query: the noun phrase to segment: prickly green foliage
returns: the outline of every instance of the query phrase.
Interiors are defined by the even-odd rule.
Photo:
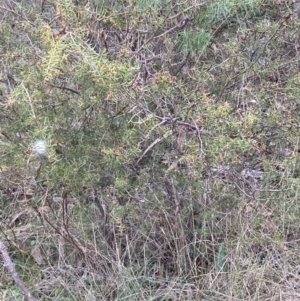
[[[11,247],[25,241],[20,253],[31,254],[22,259],[36,269],[40,266],[60,267],[65,264],[71,269],[67,276],[60,274],[56,283],[50,281],[65,301],[75,295],[84,298],[86,291],[92,292],[89,300],[116,300],[137,294],[137,300],[156,298],[178,300],[178,291],[183,299],[198,300],[208,293],[216,300],[222,295],[245,300],[257,299],[256,291],[263,301],[271,298],[265,293],[275,291],[269,284],[278,282],[270,276],[258,275],[262,283],[249,284],[245,293],[243,279],[253,279],[251,267],[267,262],[269,257],[260,250],[271,250],[271,255],[285,250],[288,239],[297,241],[299,170],[298,166],[299,60],[297,49],[299,30],[299,18],[289,15],[294,8],[291,4],[272,1],[103,1],[31,1],[34,5],[29,7],[26,2],[10,3],[0,25],[1,78],[0,82],[1,98],[0,124],[1,182],[3,217],[7,225],[2,239],[12,240]],[[33,253],[31,235],[18,237],[24,228],[19,229],[20,213],[37,237]],[[48,149],[47,158],[38,157],[32,146],[39,140],[47,141]],[[298,252],[291,251],[291,257],[286,259],[287,273],[299,261]],[[166,282],[174,279],[174,290],[163,294],[159,283]],[[67,277],[72,284],[82,278],[81,286],[62,285]],[[134,277],[133,285],[126,285],[125,277]],[[46,273],[37,280],[43,288],[42,278],[50,276]],[[85,269],[86,281],[77,267]]]

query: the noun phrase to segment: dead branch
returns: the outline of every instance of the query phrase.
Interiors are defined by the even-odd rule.
[[[70,87],[64,86],[63,84],[60,86],[52,84],[49,85],[55,88],[58,88],[59,89],[68,91],[74,93],[78,95],[80,95],[80,92]]]
[[[27,288],[20,278],[15,268],[15,266],[10,257],[7,251],[7,249],[5,245],[1,240],[0,242],[0,252],[2,256],[4,263],[15,282],[20,291],[24,296],[27,300],[32,301],[37,301],[37,299],[32,296],[32,295]]]
[[[153,141],[147,149],[143,151],[143,152],[139,157],[135,163],[134,166],[137,166],[138,164],[152,148],[162,140],[169,136],[172,133],[169,131],[162,136],[163,137],[157,138],[154,142]]]

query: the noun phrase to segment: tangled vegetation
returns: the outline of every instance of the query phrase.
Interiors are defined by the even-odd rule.
[[[298,300],[300,292],[299,272],[300,260],[299,246],[300,190],[299,140],[300,88],[300,2],[296,0],[202,0],[123,0],[119,1],[93,0],[1,0],[0,5],[0,181],[1,229],[0,244],[4,245],[20,279],[37,300],[123,300],[191,301],[196,300]],[[11,270],[2,264],[0,276],[1,300],[30,300],[10,274]]]

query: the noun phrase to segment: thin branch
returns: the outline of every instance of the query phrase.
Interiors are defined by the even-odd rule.
[[[47,218],[45,214],[40,212],[37,207],[33,207],[33,208],[36,212],[40,218],[43,222],[46,221],[54,230],[54,231],[70,243],[84,256],[85,256],[85,251],[83,247],[77,242],[71,234],[67,231],[67,235],[64,235],[62,231],[57,227]],[[66,230],[65,228],[64,230]]]
[[[15,268],[15,266],[10,257],[7,251],[7,249],[5,245],[1,240],[0,243],[0,252],[2,256],[4,263],[15,282],[20,291],[25,298],[30,301],[39,301],[35,298],[34,298],[20,278]]]
[[[203,129],[199,129],[199,127],[190,123],[183,121],[178,120],[178,118],[165,117],[161,117],[156,115],[153,116],[159,119],[164,121],[164,123],[169,122],[175,122],[180,125],[184,125],[191,128],[195,130],[199,133],[210,136],[213,136],[211,131]]]
[[[188,52],[184,60],[181,65],[176,71],[174,74],[174,76],[176,76],[186,64],[190,56],[190,52]]]
[[[74,93],[78,95],[80,95],[80,93],[76,90],[72,88],[64,86],[64,85],[59,86],[52,84],[50,84],[50,86],[60,89],[69,91],[70,92]]]
[[[167,137],[171,134],[171,131],[167,131],[169,132],[165,133],[162,137],[158,138],[150,144],[148,148],[143,152],[135,163],[134,166],[137,166],[138,164],[152,148],[162,140]]]
[[[194,125],[196,128],[198,138],[199,142],[200,149],[201,153],[201,155],[204,155],[203,147],[203,143],[201,137],[200,130],[198,126],[194,120],[193,121]]]
[[[37,26],[26,17],[28,16],[24,17],[14,10],[14,8],[10,5],[8,5],[12,3],[8,3],[6,4],[11,7],[7,8],[7,7],[1,5],[0,8],[0,10],[6,11],[11,13],[15,15],[23,20],[27,21],[31,25],[36,28]],[[14,4],[16,5],[15,1]]]
[[[31,109],[34,120],[36,120],[36,115],[34,109],[33,103],[30,95],[28,91],[28,90],[23,83],[22,81],[21,85],[22,87],[25,91],[27,95]]]

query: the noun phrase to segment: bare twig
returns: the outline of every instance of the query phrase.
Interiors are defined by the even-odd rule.
[[[34,179],[35,179],[36,182],[38,178],[39,178],[41,169],[43,162],[44,161],[40,160],[39,164],[36,170],[36,174]]]
[[[38,209],[38,208],[33,207],[33,208],[36,212],[40,218],[43,222],[45,221],[53,228],[55,232],[66,240],[70,243],[84,256],[85,256],[85,249],[81,246],[79,242],[77,242],[73,236],[67,231],[69,230],[65,228],[62,230],[65,230],[67,234],[68,235],[63,235],[65,234],[49,220],[44,213],[41,213]]]
[[[65,85],[57,86],[59,85],[50,84],[50,86],[60,89],[68,91],[74,93],[78,95],[80,95],[80,93],[76,90],[72,88],[64,86]]]
[[[89,198],[97,207],[98,208],[101,215],[101,217],[99,220],[100,230],[101,228],[105,237],[107,233],[106,232],[107,215],[106,211],[105,206],[101,204],[98,194],[96,190],[95,189],[91,197]]]
[[[27,16],[24,17],[23,15],[17,12],[16,11],[12,6],[8,8],[4,6],[1,5],[0,8],[0,10],[9,12],[15,15],[21,19],[26,21],[29,22],[30,25],[36,28],[37,26],[27,18]]]
[[[36,116],[33,104],[33,102],[29,93],[28,90],[23,83],[22,81],[21,85],[25,91],[28,97],[29,102],[31,109],[33,118],[35,119],[33,120],[36,120]]]
[[[4,263],[15,282],[20,291],[27,300],[32,301],[38,301],[36,300],[38,299],[34,298],[20,278],[15,268],[15,266],[10,257],[7,251],[7,249],[5,245],[1,240],[0,242],[0,252],[2,256]]]
[[[199,142],[200,152],[201,150],[201,155],[204,155],[203,146],[203,142],[202,142],[200,130],[198,126],[194,120],[193,119],[193,123],[196,128],[198,138]]]
[[[183,121],[178,120],[178,118],[164,117],[153,115],[157,118],[164,121],[164,123],[169,122],[175,121],[178,125],[184,125],[191,128],[195,130],[197,130],[197,132],[205,135],[212,136],[212,132],[208,130],[203,129],[199,129],[199,127],[198,126],[194,124],[194,125],[190,123]]]
[[[134,165],[137,166],[138,164],[152,148],[162,140],[167,137],[171,134],[171,131],[169,131],[165,133],[162,137],[158,138],[150,144],[148,148],[141,154],[137,160]]]

